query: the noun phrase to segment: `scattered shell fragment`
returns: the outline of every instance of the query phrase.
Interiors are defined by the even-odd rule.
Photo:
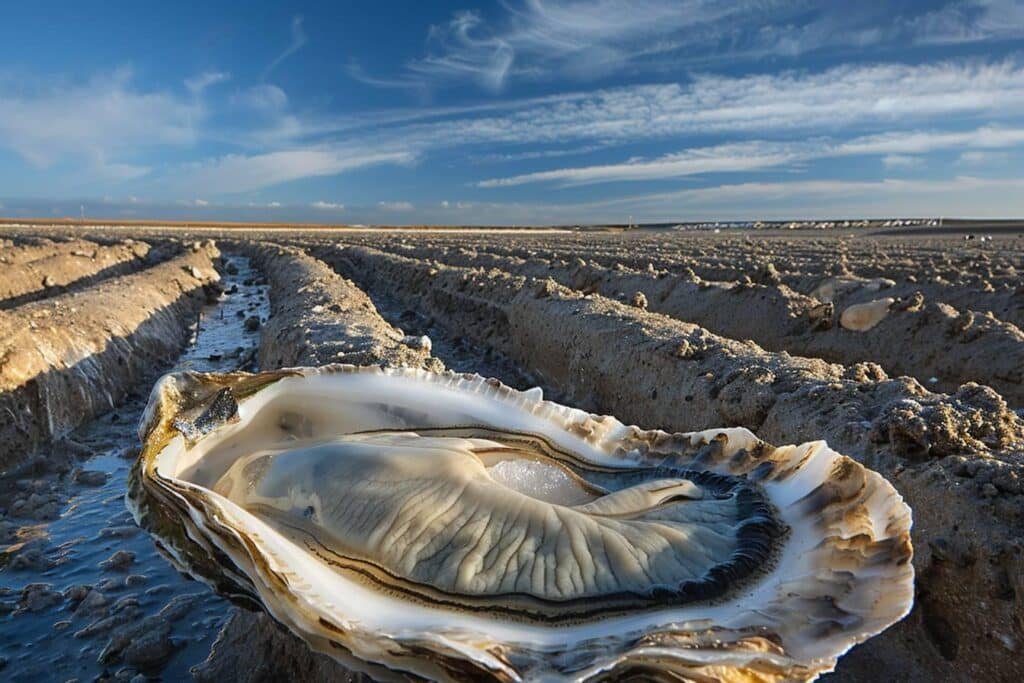
[[[848,306],[842,313],[840,317],[840,324],[843,328],[854,331],[864,332],[873,328],[887,316],[895,299],[888,297],[869,302]]]
[[[411,348],[422,351],[426,354],[430,354],[432,349],[432,342],[428,335],[405,335],[402,340],[403,344]]]
[[[875,292],[895,286],[895,281],[887,278],[863,278],[852,276],[838,276],[825,279],[810,292],[810,296],[826,302],[834,301],[835,299],[853,292],[860,291]]]
[[[338,365],[253,374],[173,374],[156,385],[139,430],[145,446],[131,478],[128,501],[137,521],[151,532],[176,566],[238,601],[260,605],[313,649],[381,679],[612,680],[636,676],[669,680],[807,680],[831,669],[846,650],[886,628],[909,612],[913,594],[909,508],[884,478],[818,442],[772,448],[741,427],[680,434],[644,430],[543,400],[540,390],[522,392],[474,375]]]

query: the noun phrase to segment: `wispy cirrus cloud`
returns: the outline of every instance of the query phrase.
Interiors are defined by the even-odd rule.
[[[969,149],[1003,149],[1024,145],[1024,128],[983,127],[979,129],[957,132],[915,131],[858,137],[841,142],[825,138],[798,142],[751,141],[696,148],[647,160],[629,160],[622,163],[563,168],[479,181],[476,186],[484,188],[509,187],[533,183],[555,182],[565,186],[575,186],[606,182],[643,181],[713,173],[752,171],[821,159],[863,155],[882,155],[883,165],[892,168],[905,168],[922,164],[923,160],[918,155],[935,151]]]
[[[300,15],[295,15],[292,20],[290,26],[291,40],[288,46],[269,63],[262,73],[263,80],[266,80],[275,68],[306,45],[307,39],[303,26],[303,17]]]
[[[817,72],[795,71],[734,77],[702,74],[688,82],[627,86],[459,107],[424,108],[416,112],[382,112],[360,124],[296,112],[282,88],[268,83],[217,94],[145,90],[135,83],[128,69],[81,82],[27,90],[22,82],[0,79],[0,146],[9,148],[39,168],[68,160],[83,163],[112,181],[149,179],[160,191],[225,193],[244,192],[304,178],[331,175],[378,164],[408,164],[455,150],[484,150],[491,163],[542,161],[649,141],[691,140],[675,153],[658,158],[533,172],[483,180],[482,187],[514,186],[532,182],[600,182],[606,178],[627,177],[642,179],[735,169],[767,168],[815,156],[917,154],[938,148],[969,150],[1021,144],[1012,126],[987,125],[962,132],[929,128],[937,121],[956,126],[1024,117],[1024,68],[1014,60],[994,62],[963,60],[916,65],[894,64],[845,65]],[[155,168],[142,152],[158,148],[199,149],[211,141],[236,146],[233,152]],[[692,139],[728,137],[712,151]],[[803,146],[787,141],[795,132],[812,142]],[[195,83],[220,81],[206,76]]]
[[[1024,34],[1024,5],[1018,0],[957,0],[953,2],[947,2],[918,16],[901,21],[917,42],[924,44],[958,44],[984,41],[1020,39]]]
[[[405,140],[414,146],[543,145],[575,143],[611,145],[686,136],[785,136],[790,134],[845,136],[867,129],[900,131],[941,118],[947,123],[984,122],[1024,115],[1024,67],[1012,61],[993,63],[962,61],[920,65],[880,64],[837,67],[819,72],[791,71],[768,75],[729,77],[708,74],[697,76],[690,82],[610,88],[540,100],[521,106],[511,101],[505,110],[465,116],[453,115],[435,123],[410,123],[380,131],[380,135]]]
[[[505,38],[493,35],[483,36],[478,34],[483,22],[479,12],[463,11],[456,14],[446,25],[430,27],[429,41],[437,46],[437,52],[409,64],[409,71],[418,76],[433,79],[472,80],[487,89],[496,92],[501,90],[515,57],[515,50]]]
[[[502,5],[502,10],[487,17],[476,11],[458,11],[447,22],[430,27],[427,35],[427,54],[408,63],[402,76],[371,76],[360,70],[352,75],[364,83],[385,88],[473,83],[491,92],[500,92],[511,78],[526,81],[553,79],[587,81],[619,73],[666,72],[771,56],[791,58],[814,52],[861,48],[901,50],[916,46],[1018,39],[1024,37],[1024,10],[1018,0],[951,0],[929,5],[838,5],[827,0],[744,0],[729,2],[722,0],[522,0]]]
[[[512,74],[532,79],[542,78],[557,74],[586,80],[617,71],[633,60],[678,49],[679,43],[667,39],[679,31],[701,28],[707,40],[711,33],[721,37],[730,18],[745,16],[751,21],[784,8],[784,3],[774,1],[728,3],[717,0],[646,0],[628,3],[617,0],[525,1],[503,6],[501,15],[488,20],[478,11],[457,11],[447,22],[430,27],[427,38],[428,54],[408,63],[405,72],[421,84],[472,82],[491,92],[501,91]],[[393,79],[379,79],[385,88]],[[360,79],[372,85],[372,79]]]
[[[801,150],[802,145],[791,145],[760,142],[747,142],[694,149],[659,157],[652,160],[630,160],[623,163],[564,168],[485,180],[477,183],[477,187],[488,188],[509,187],[532,183],[557,182],[564,186],[574,186],[616,181],[638,181],[725,172],[748,171],[777,166],[807,157],[807,152]]]
[[[170,168],[162,182],[178,190],[193,189],[218,194],[230,194],[252,191],[303,178],[335,175],[348,170],[381,164],[410,164],[416,157],[408,152],[396,151],[391,152],[328,146],[277,151],[251,155],[232,154]]]
[[[198,95],[208,88],[220,83],[227,82],[230,78],[230,74],[225,72],[215,71],[207,71],[185,79],[184,83],[187,89],[194,94]]]

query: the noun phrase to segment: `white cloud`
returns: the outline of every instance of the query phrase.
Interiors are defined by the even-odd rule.
[[[266,79],[275,68],[285,60],[303,47],[307,42],[307,38],[303,29],[303,16],[295,16],[292,20],[290,29],[291,31],[291,41],[287,48],[274,59],[263,71],[263,78]]]
[[[885,179],[873,181],[805,180],[790,182],[745,182],[659,193],[644,193],[602,200],[573,203],[480,203],[459,217],[460,222],[480,225],[509,224],[599,224],[617,220],[624,221],[631,215],[640,222],[651,222],[861,217],[924,216],[1012,217],[1024,214],[1024,179],[987,179],[964,176],[943,180],[913,180]],[[416,218],[425,222],[446,222],[442,208],[435,214],[424,212]]]
[[[968,60],[918,65],[886,64],[843,66],[816,73],[795,71],[740,77],[700,75],[690,83],[630,86],[506,103],[503,111],[488,111],[480,115],[456,113],[435,121],[412,122],[376,130],[378,139],[424,153],[432,149],[485,145],[539,145],[581,143],[607,146],[687,136],[758,136],[779,137],[826,135],[840,139],[851,131],[869,129],[894,131],[888,137],[897,139],[907,128],[937,121],[982,122],[1024,116],[1024,68],[1012,61],[987,64]],[[891,147],[910,144],[880,136],[874,143]]]
[[[498,154],[494,153],[474,156],[469,159],[475,163],[504,163],[509,162],[583,155],[600,150],[604,147],[596,144],[564,149],[544,149]]]
[[[337,211],[344,210],[345,205],[341,203],[328,202],[324,201],[316,201],[309,204],[313,208],[323,210],[330,210]]]
[[[94,166],[93,170],[100,175],[116,180],[129,180],[142,177],[148,174],[152,169],[147,166],[141,165],[101,161]]]
[[[712,52],[717,42],[729,35],[735,40],[738,26],[755,26],[775,18],[781,20],[796,14],[794,9],[777,0],[732,2],[717,0],[557,0],[527,0],[503,6],[505,12],[495,20],[486,21],[480,12],[459,11],[445,24],[432,26],[428,34],[428,55],[407,65],[408,73],[431,82],[474,82],[491,91],[501,90],[512,74],[527,78],[543,78],[556,75],[587,80],[619,71],[632,63],[648,61],[657,56],[702,48]]]
[[[456,80],[471,79],[490,90],[497,91],[501,89],[514,58],[514,48],[502,37],[481,37],[477,33],[483,23],[478,11],[461,11],[454,16],[447,25],[431,27],[428,40],[437,45],[439,52],[411,64],[409,68],[413,73],[424,77]]]
[[[973,130],[948,132],[940,131],[905,131],[855,138],[837,147],[844,154],[919,154],[942,149],[973,148],[985,149],[1011,147],[1024,144],[1024,128],[984,126]]]
[[[288,106],[288,98],[285,92],[277,86],[270,84],[259,84],[234,93],[231,97],[230,101],[232,105],[256,110],[273,111],[282,111]]]
[[[817,51],[906,49],[910,46],[1020,39],[1024,34],[1024,6],[1017,0],[956,0],[940,4],[888,6],[838,4],[825,0],[739,0],[511,0],[486,16],[477,11],[455,13],[447,22],[429,28],[426,55],[406,65],[405,76],[372,77],[357,69],[352,75],[363,82],[385,88],[425,87],[428,83],[474,83],[493,92],[502,89],[509,80],[567,79],[590,80],[621,72],[678,73],[681,69],[774,57],[791,58]]]
[[[135,177],[145,172],[144,167],[127,161],[141,150],[163,145],[188,146],[197,140],[196,121],[201,118],[203,111],[200,105],[165,92],[141,90],[133,86],[131,69],[120,69],[113,72],[96,76],[83,83],[53,82],[43,85],[37,80],[26,78],[0,78],[0,146],[10,149],[36,167],[45,168],[67,159],[84,162],[116,178]]]
[[[409,164],[438,151],[477,147],[486,150],[494,162],[554,158],[641,142],[696,136],[733,138],[708,157],[698,148],[639,162],[561,169],[516,179],[494,178],[484,182],[498,186],[540,181],[591,182],[622,176],[645,179],[719,170],[750,170],[778,165],[810,152],[770,139],[824,136],[838,148],[829,154],[919,155],[942,144],[948,149],[984,149],[1021,144],[1022,130],[987,126],[966,133],[943,131],[906,132],[908,127],[948,120],[959,126],[979,121],[1008,120],[1024,116],[1024,67],[1012,60],[995,62],[951,61],[920,65],[878,64],[840,66],[821,72],[796,71],[737,77],[700,74],[690,82],[629,86],[451,108],[423,108],[415,112],[379,112],[357,119],[331,120],[293,112],[287,94],[277,86],[265,83],[213,98],[141,89],[126,69],[78,83],[59,83],[42,88],[23,78],[0,77],[0,143],[41,169],[67,161],[89,169],[88,178],[105,193],[132,181],[131,190],[180,195],[240,193],[302,178],[331,175],[376,164]],[[155,169],[150,152],[167,148],[187,151],[209,142],[233,144],[235,153]],[[891,131],[842,143],[836,141],[862,129]],[[735,141],[756,133],[763,141]],[[193,84],[218,80],[207,73]]]
[[[415,208],[413,204],[407,201],[381,201],[376,205],[381,209],[387,211],[410,211]]]
[[[189,200],[179,200],[177,204],[184,206],[200,208],[209,206],[210,202],[209,201],[197,198]]]
[[[352,150],[336,147],[316,147],[286,150],[253,155],[228,155],[205,161],[188,164],[170,170],[168,182],[185,187],[200,189],[216,194],[236,193],[260,189],[288,181],[310,177],[334,175],[348,170],[385,163],[410,163],[416,158],[408,152],[375,152],[364,150]]]
[[[924,159],[918,156],[892,154],[882,157],[882,163],[886,168],[901,169],[916,168],[924,165]]]
[[[675,215],[680,220],[702,216],[719,219],[771,217],[876,216],[916,215],[923,216],[951,215],[962,216],[1010,216],[1024,214],[1024,178],[992,179],[961,176],[952,179],[934,180],[885,179],[874,181],[814,180],[792,182],[750,182],[681,190],[672,192],[637,195],[586,204],[587,209],[594,212],[631,212],[644,217]]]
[[[988,40],[1008,40],[1024,37],[1024,5],[1018,0],[962,0],[947,4],[905,22],[917,42],[928,44],[944,44],[967,43]]]
[[[939,150],[971,148],[1005,148],[1024,144],[1024,129],[984,127],[975,130],[951,133],[928,131],[919,131],[858,137],[841,143],[824,138],[807,141],[779,143],[767,141],[754,141],[695,148],[649,160],[631,160],[621,163],[555,169],[481,181],[476,186],[484,188],[497,188],[544,182],[556,182],[566,186],[618,181],[642,181],[721,172],[753,171],[799,162],[856,155],[884,155],[881,162],[888,168],[906,168],[923,165],[923,160],[917,155]]]
[[[966,175],[940,180],[881,179],[868,181],[827,179],[778,182],[742,182],[656,193],[644,193],[576,203],[510,202],[434,203],[414,208],[409,202],[384,202],[367,206],[346,206],[346,223],[398,223],[402,222],[479,225],[521,225],[596,224],[627,220],[630,215],[639,222],[675,222],[695,220],[732,220],[915,216],[1015,217],[1024,214],[1024,178],[991,179]],[[192,200],[167,204],[145,202],[124,207],[138,209],[140,215],[188,218],[200,214],[212,220],[266,220],[263,205],[247,206],[222,202],[196,205]],[[320,209],[306,205],[283,206],[275,220],[315,221],[332,219]],[[49,212],[52,204],[44,200],[19,200],[18,206],[9,208],[8,213],[19,215],[39,215]],[[85,215],[110,215],[120,205],[85,203]],[[62,215],[79,215],[79,201],[62,201],[57,208]]]
[[[421,77],[414,74],[407,76],[403,76],[388,78],[370,75],[357,61],[350,61],[345,70],[352,79],[361,83],[378,88],[394,90],[405,90],[416,94],[425,99],[427,92],[427,84]]]
[[[690,150],[648,161],[636,160],[624,163],[561,169],[526,174],[504,178],[481,181],[477,185],[484,188],[505,187],[537,182],[558,181],[566,185],[577,185],[615,181],[639,181],[718,172],[748,171],[777,166],[801,158],[799,146],[755,142],[720,145],[713,147]]]
[[[226,81],[230,79],[230,74],[223,72],[204,72],[183,81],[187,89],[195,95],[199,95],[208,88],[212,86]]]
[[[1009,158],[1008,154],[1004,152],[991,150],[984,151],[978,150],[962,152],[958,158],[957,163],[976,166],[1005,162]]]

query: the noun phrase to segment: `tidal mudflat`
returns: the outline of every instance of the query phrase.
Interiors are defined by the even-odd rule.
[[[834,680],[872,680],[880,669],[905,680],[1014,679],[1024,665],[1024,546],[1024,375],[1024,240],[1011,232],[984,240],[909,230],[893,235],[862,230],[697,232],[527,231],[484,232],[39,227],[7,231],[1,267],[24,275],[0,308],[0,329],[11,330],[0,373],[5,414],[2,494],[4,559],[0,649],[5,675],[19,681],[58,671],[57,678],[335,679],[359,675],[341,665],[301,629],[278,608],[276,622],[252,599],[223,600],[202,583],[182,579],[131,517],[123,499],[141,446],[136,430],[155,379],[169,371],[226,372],[340,364],[476,373],[595,414],[613,415],[627,424],[682,433],[738,427],[775,446],[825,440],[831,448],[885,478],[913,512],[914,607],[907,617],[839,659]],[[821,617],[818,640],[849,623],[841,610]],[[458,677],[458,669],[408,667],[430,677]],[[213,554],[215,564],[237,574],[239,564]],[[401,568],[378,558],[373,564],[399,574]],[[659,672],[647,661],[634,672]]]

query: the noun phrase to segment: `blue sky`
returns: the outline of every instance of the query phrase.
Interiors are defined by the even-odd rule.
[[[236,3],[62,2],[6,3],[0,30],[0,215],[240,220],[355,223],[532,224],[833,216],[938,215],[1023,216],[1024,203],[1024,0],[865,3],[686,0],[507,0],[473,6],[463,2]]]

